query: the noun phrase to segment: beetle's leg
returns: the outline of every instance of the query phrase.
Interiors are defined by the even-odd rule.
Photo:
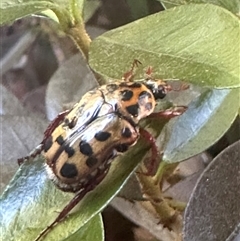
[[[76,194],[64,208],[59,214],[55,220],[46,228],[44,229],[34,241],[38,241],[42,238],[58,223],[64,220],[72,209],[77,205],[88,192],[92,190],[104,179],[108,172],[110,167],[110,164],[105,167],[106,169],[102,172],[97,175],[92,181],[92,183],[87,184],[85,187],[78,192]]]
[[[38,155],[40,154],[43,149],[43,144],[39,144],[28,156],[24,157],[18,159],[17,162],[19,166],[23,164],[24,162],[29,160],[30,158],[34,158]]]
[[[159,79],[155,79],[153,76],[153,68],[152,66],[148,66],[148,67],[145,72],[146,78],[145,76],[145,80],[155,80],[157,82],[163,83],[164,89],[165,87],[166,92],[173,91],[180,91],[188,89],[191,86],[185,82],[182,82],[178,88],[173,88],[169,83],[168,85],[168,81],[181,81],[178,79],[163,79],[165,80]]]
[[[187,107],[185,106],[177,106],[173,107],[163,111],[153,113],[148,116],[148,118],[160,118],[158,117],[170,119],[174,117],[178,116],[182,114],[186,111]]]
[[[153,74],[153,67],[152,66],[148,66],[148,67],[145,72],[146,78],[145,77],[146,80],[153,79],[154,79]]]
[[[66,110],[66,111],[59,113],[57,117],[51,122],[47,128],[44,133],[44,138],[42,142],[40,143],[43,144],[45,140],[49,137],[59,124],[63,121],[65,117],[70,111],[71,110]]]
[[[151,154],[150,163],[148,168],[147,173],[142,173],[145,175],[151,175],[155,174],[152,172],[154,171],[156,166],[157,166],[157,161],[160,156],[158,149],[158,147],[156,145],[156,141],[154,137],[146,130],[142,128],[139,129],[141,137],[147,141],[151,146]]]
[[[151,152],[152,152],[151,156],[150,163],[147,173],[143,173],[147,175],[152,175],[154,170],[157,165],[157,161],[160,157],[160,154],[156,145],[156,142],[154,137],[146,130],[142,128],[140,128],[140,134],[147,142],[151,144]],[[149,117],[152,118],[160,118],[158,117],[170,119],[176,116],[178,116],[185,112],[186,108],[185,106],[177,106],[160,112],[150,114]]]
[[[131,82],[133,79],[135,73],[134,73],[136,68],[137,68],[139,64],[142,64],[139,60],[135,59],[134,60],[131,66],[131,69],[125,73],[123,75],[122,79],[127,82]]]
[[[177,82],[175,81],[181,82],[179,86],[172,86],[172,89],[170,90],[174,91],[179,92],[177,91],[182,91],[186,90],[190,88],[190,85],[187,83],[179,79],[164,79],[163,81],[168,83],[169,81],[172,82]]]
[[[69,110],[68,110],[58,114],[58,115],[49,125],[44,133],[44,137],[42,141],[29,155],[18,159],[17,161],[19,166],[24,163],[24,162],[29,160],[30,158],[34,158],[38,155],[40,154],[43,149],[44,144],[46,140],[52,133],[59,124],[63,121],[65,117],[69,112]]]

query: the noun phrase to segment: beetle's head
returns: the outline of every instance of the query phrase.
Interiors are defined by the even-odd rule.
[[[162,80],[154,80],[150,79],[146,81],[146,86],[150,89],[153,94],[153,95],[156,100],[159,99],[163,99],[166,95],[168,92],[172,90],[172,87],[168,84]]]

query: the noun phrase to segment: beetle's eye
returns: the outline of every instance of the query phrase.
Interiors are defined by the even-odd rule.
[[[155,99],[163,99],[166,95],[166,91],[163,85],[159,85],[158,87],[153,93]]]

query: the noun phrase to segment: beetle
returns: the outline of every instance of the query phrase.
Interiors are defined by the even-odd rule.
[[[162,80],[154,80],[149,73],[147,78],[142,80],[133,81],[133,70],[138,62],[134,62],[130,71],[125,74],[123,80],[117,80],[88,92],[71,109],[59,114],[57,118],[50,124],[44,134],[44,138],[37,152],[41,152],[46,160],[46,169],[49,177],[55,184],[61,190],[75,193],[75,197],[70,201],[60,213],[52,224],[42,231],[35,241],[40,240],[54,225],[63,220],[72,209],[89,191],[93,189],[104,179],[110,167],[111,163],[118,154],[126,152],[128,148],[136,143],[140,135],[143,135],[152,145],[153,156],[157,154],[157,149],[151,135],[145,130],[139,128],[138,122],[153,113],[157,100],[164,98],[171,87]],[[172,109],[158,113],[159,116],[172,117],[182,114],[186,108]],[[151,72],[149,68],[147,73]]]

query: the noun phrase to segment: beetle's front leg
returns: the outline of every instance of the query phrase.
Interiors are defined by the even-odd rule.
[[[125,73],[123,75],[122,79],[127,82],[131,82],[133,79],[135,70],[141,62],[139,60],[135,59],[134,60],[132,64],[131,69]]]
[[[187,107],[185,106],[177,106],[170,108],[166,110],[158,112],[155,112],[149,115],[148,118],[159,118],[159,117],[163,118],[170,119],[174,117],[182,115],[187,109]]]

